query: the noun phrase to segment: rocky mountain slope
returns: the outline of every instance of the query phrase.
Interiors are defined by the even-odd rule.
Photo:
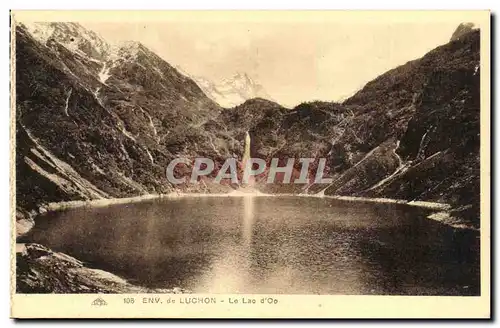
[[[165,177],[165,169],[171,159],[179,155],[199,155],[216,156],[216,150],[206,143],[206,132],[198,127],[210,118],[217,116],[221,108],[206,96],[196,84],[139,43],[111,46],[94,34],[75,23],[38,24],[37,29],[18,26],[16,32],[16,132],[17,201],[18,209],[30,211],[47,202],[133,196],[152,193],[167,193],[173,189]],[[225,152],[218,148],[217,153]]]
[[[228,108],[234,107],[240,105],[249,99],[258,98],[273,100],[271,96],[266,91],[263,86],[250,77],[248,74],[239,72],[233,75],[232,77],[224,79],[218,83],[216,83],[206,78],[192,75],[191,75],[178,67],[176,68],[188,77],[194,80],[197,84],[208,97],[223,107]]]
[[[327,157],[327,170],[335,181],[329,185],[298,185],[292,186],[258,185],[263,192],[299,192],[370,197],[379,197],[449,203],[457,209],[455,214],[472,224],[477,225],[479,221],[479,162],[480,72],[479,68],[480,52],[480,30],[471,30],[445,45],[436,48],[420,59],[414,60],[385,73],[369,83],[360,91],[342,103],[315,102],[302,104],[290,110],[268,101],[257,99],[249,101],[233,109],[224,109],[216,120],[218,128],[240,139],[244,131],[249,130],[252,137],[252,156],[264,158],[269,162],[273,156],[283,159],[305,157],[316,158]]]
[[[285,192],[396,198],[450,203],[463,219],[475,225],[479,225],[479,31],[470,29],[424,56],[391,70],[368,83],[364,88],[342,103],[320,102],[304,103],[290,110],[264,98],[251,99],[233,108],[222,108],[205,94],[206,88],[180,72],[141,44],[134,42],[112,45],[76,23],[52,23],[16,26],[16,139],[17,209],[20,217],[35,213],[40,206],[50,202],[124,197],[169,192],[175,189],[166,179],[165,169],[172,158],[204,156],[214,159],[218,168],[227,157],[241,158],[245,133],[249,132],[252,140],[251,154],[269,161],[276,156],[284,163],[289,158],[316,158],[310,169],[314,175],[319,158],[327,158],[326,172],[334,181],[327,185],[303,184],[265,184],[263,178],[258,178],[255,187],[265,192]],[[213,191],[213,186],[202,185],[175,186],[188,191]],[[189,168],[181,168],[179,174],[188,174]],[[301,166],[296,160],[296,177]]]

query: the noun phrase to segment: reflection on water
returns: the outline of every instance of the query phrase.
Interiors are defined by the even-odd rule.
[[[243,227],[242,232],[243,244],[246,250],[250,251],[250,246],[252,238],[252,230],[254,218],[254,197],[249,196],[243,198]]]
[[[209,197],[161,200],[91,209],[85,208],[50,214],[40,219],[26,240],[39,243],[74,256],[97,267],[120,275],[134,283],[157,288],[179,286],[199,293],[290,293],[313,294],[390,294],[431,295],[473,295],[479,293],[479,240],[475,232],[455,230],[426,218],[428,211],[394,204],[372,204],[299,197]]]

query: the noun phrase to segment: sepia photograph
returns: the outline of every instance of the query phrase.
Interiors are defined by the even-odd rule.
[[[489,200],[481,189],[489,178],[489,128],[483,127],[485,115],[489,115],[489,67],[489,12],[436,13],[349,13],[232,12],[162,13],[147,16],[138,12],[79,13],[69,16],[17,11],[11,14],[11,110],[13,217],[13,293],[27,297],[52,294],[94,294],[85,305],[89,308],[106,308],[108,294],[146,294],[145,298],[125,298],[121,303],[147,302],[165,303],[174,296],[178,304],[253,303],[278,302],[280,295],[353,296],[451,296],[478,299],[489,289],[489,259],[480,256],[489,254]],[[223,298],[227,295],[267,295],[272,298]]]

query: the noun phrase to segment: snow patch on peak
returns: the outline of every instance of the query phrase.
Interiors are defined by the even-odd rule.
[[[48,39],[52,36],[55,30],[55,27],[50,24],[46,23],[32,22],[24,22],[22,25],[26,28],[29,33],[37,40],[43,43],[46,43]]]
[[[98,73],[99,79],[101,83],[106,84],[106,82],[109,78],[111,76],[110,71],[111,67],[106,64],[108,63],[104,62],[101,71]]]
[[[109,54],[111,60],[116,60],[120,59],[131,60],[137,59],[140,52],[145,52],[145,48],[140,42],[134,41],[121,41],[111,45]]]
[[[144,47],[139,41],[127,40],[125,41],[120,41],[115,44],[116,46],[124,49],[128,49],[130,51],[138,51],[142,48]]]

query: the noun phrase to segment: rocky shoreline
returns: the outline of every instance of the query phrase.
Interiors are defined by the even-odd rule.
[[[16,278],[16,293],[23,293],[187,293],[187,290],[176,287],[168,289],[153,289],[137,286],[114,274],[106,271],[90,267],[85,263],[69,255],[60,252],[56,252],[42,245],[34,243],[15,243]],[[34,227],[37,217],[49,211],[57,211],[72,208],[90,206],[95,207],[136,202],[165,197],[175,197],[175,193],[171,195],[148,195],[135,197],[112,199],[103,199],[88,201],[76,201],[53,203],[42,206],[36,211],[28,213],[16,212],[16,241],[24,236]]]
[[[25,244],[16,244],[16,292],[19,293],[183,293],[188,292],[180,288],[164,289],[152,289],[136,286],[117,276],[109,272],[93,268],[86,267],[86,264],[68,255],[59,252],[55,252],[48,248],[39,244],[31,243]]]

